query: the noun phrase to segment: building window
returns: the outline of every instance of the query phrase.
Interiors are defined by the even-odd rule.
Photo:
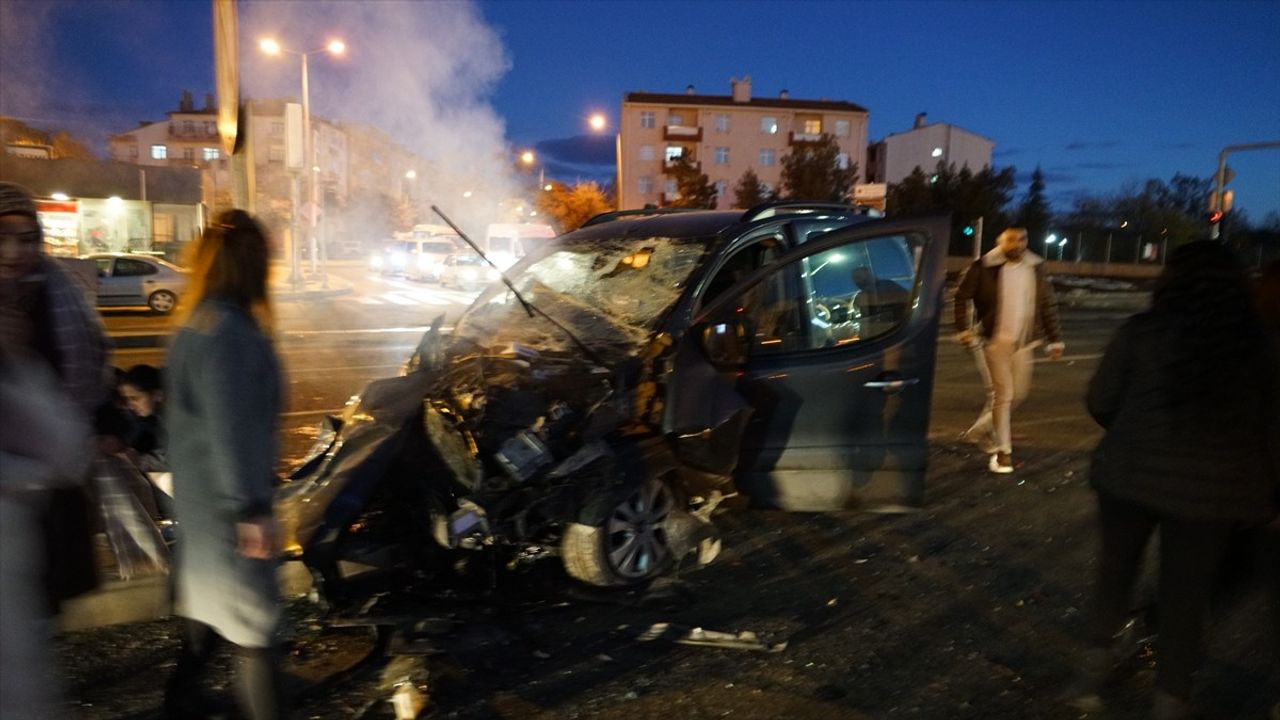
[[[818,119],[810,119],[803,122],[803,133],[807,135],[818,135],[822,134],[822,122]]]
[[[728,182],[725,180],[718,180],[715,184],[715,188],[717,195],[717,205],[721,199],[722,200],[726,198],[728,194]]]
[[[284,133],[284,122],[272,122],[271,127],[270,134],[274,136],[278,136]]]
[[[665,194],[670,198],[678,197],[678,182],[674,179],[668,179],[665,184]]]
[[[931,153],[931,157],[938,158],[942,156],[943,152],[941,147],[934,147]]]
[[[639,115],[640,127],[643,128],[654,128],[656,123],[655,113],[651,111],[641,111]]]
[[[837,154],[836,159],[836,166],[842,170],[848,169],[849,165],[849,157],[848,153],[842,152]]]
[[[654,149],[652,145],[644,144],[639,147],[639,159],[641,160],[650,161],[654,159]]]
[[[220,156],[220,152],[218,148],[205,147],[203,150],[203,160],[208,161],[213,161],[218,160]]]
[[[268,151],[268,160],[274,162],[280,162],[284,160],[284,150],[282,146],[271,146]]]
[[[684,119],[682,115],[672,113],[668,115],[667,122],[667,126],[683,126]]]
[[[729,147],[716,147],[714,153],[714,163],[717,165],[729,165]]]
[[[767,196],[773,192],[773,187],[771,183],[765,182],[761,182],[760,186],[762,193]]]
[[[761,118],[761,133],[771,135],[778,133],[778,122],[776,117],[768,116]]]
[[[683,156],[684,152],[684,148],[680,146],[668,146],[665,150],[664,159],[667,161],[673,161]]]
[[[194,134],[194,123],[191,121],[182,121],[182,133],[187,136]]]
[[[649,195],[653,190],[653,181],[651,177],[646,176],[638,179],[638,190],[641,195]]]
[[[139,155],[139,149],[137,145],[129,145],[127,153],[128,157],[136,159]]]
[[[151,155],[152,159],[164,160],[168,158],[167,150],[167,146],[163,145],[151,145]]]
[[[838,137],[848,137],[850,133],[850,120],[835,120],[835,135]]]
[[[213,122],[205,122],[205,131],[207,135],[216,135],[217,131],[216,124]]]
[[[766,167],[771,167],[775,165],[775,151],[772,149],[762,149],[760,152],[760,165]]]
[[[183,160],[194,160],[195,156],[195,152],[193,148],[183,148]]]
[[[721,133],[728,133],[730,130],[730,116],[727,114],[716,114],[715,117],[714,124],[716,132]]]

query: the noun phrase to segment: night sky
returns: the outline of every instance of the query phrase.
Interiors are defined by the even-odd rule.
[[[785,88],[793,98],[847,100],[869,108],[871,140],[908,128],[919,111],[995,140],[995,165],[1016,165],[1022,186],[1036,164],[1043,168],[1054,209],[1065,211],[1076,192],[1109,193],[1130,182],[1182,173],[1209,177],[1223,145],[1280,140],[1280,2],[888,2],[484,2],[467,12],[492,30],[508,69],[474,91],[504,121],[511,148],[536,147],[552,176],[612,177],[613,138],[590,137],[585,119],[597,109],[616,121],[623,94],[632,91],[681,93],[691,83],[699,94],[729,94],[729,78],[751,75],[755,96],[774,96]],[[0,69],[0,113],[84,136],[105,156],[105,137],[175,109],[181,89],[191,89],[199,101],[212,88],[211,11],[207,0],[49,2],[2,0],[0,7],[3,54]],[[1256,221],[1280,210],[1280,149],[1232,156],[1236,202]],[[250,3],[242,1],[241,31],[246,46],[260,34]],[[314,112],[344,119],[333,97],[313,89]],[[442,4],[422,1],[407,8],[429,26]],[[383,0],[365,6],[364,15],[392,5]],[[362,61],[354,48],[349,64]]]

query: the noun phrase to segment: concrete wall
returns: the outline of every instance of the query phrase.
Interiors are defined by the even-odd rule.
[[[883,142],[885,150],[883,178],[876,179],[889,183],[899,183],[918,166],[927,174],[931,173],[939,161],[954,163],[957,169],[967,166],[975,172],[990,164],[994,143],[978,135],[944,123],[935,124],[887,136]],[[934,157],[933,152],[936,148],[942,151],[940,156]]]
[[[1051,275],[1105,277],[1124,279],[1147,279],[1157,277],[1163,269],[1163,265],[1146,263],[1112,263],[1063,261],[1045,260],[1046,271]],[[947,260],[947,273],[961,273],[973,262],[971,257],[950,256]]]

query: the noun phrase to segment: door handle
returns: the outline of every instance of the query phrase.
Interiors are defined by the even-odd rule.
[[[882,390],[886,394],[894,394],[900,391],[905,387],[919,383],[919,378],[899,378],[901,379],[881,380],[868,381],[864,383],[864,387],[878,389]]]

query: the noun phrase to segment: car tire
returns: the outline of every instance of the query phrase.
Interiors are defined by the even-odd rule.
[[[572,577],[590,585],[605,587],[633,586],[646,584],[669,570],[675,561],[664,526],[667,517],[678,501],[677,495],[664,477],[651,477],[640,485],[628,488],[623,495],[615,493],[588,502],[579,516],[580,522],[569,523],[561,540],[561,557],[567,573]]]
[[[147,301],[148,307],[154,312],[160,314],[169,314],[176,307],[177,301],[177,296],[172,292],[165,290],[158,290],[150,294]]]

